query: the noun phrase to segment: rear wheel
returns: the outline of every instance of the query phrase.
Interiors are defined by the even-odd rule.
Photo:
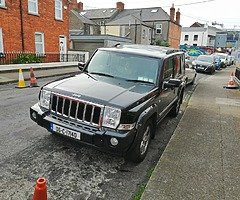
[[[169,113],[170,116],[172,117],[176,117],[178,115],[182,101],[183,96],[183,92],[182,92],[178,99],[177,99]]]
[[[136,142],[135,147],[127,154],[126,159],[135,163],[139,163],[143,161],[147,154],[151,138],[152,133],[153,129],[154,131],[152,123],[149,119],[143,126],[141,130],[139,130],[139,135]]]

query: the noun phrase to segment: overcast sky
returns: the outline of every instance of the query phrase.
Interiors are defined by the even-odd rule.
[[[183,27],[187,27],[197,21],[201,23],[207,23],[211,25],[213,21],[224,25],[224,28],[231,28],[240,29],[240,0],[77,0],[83,2],[84,9],[105,8],[112,8],[116,7],[116,2],[121,1],[125,4],[125,8],[129,9],[132,8],[160,7],[162,7],[169,15],[169,10],[173,2],[176,9],[180,7],[181,17],[181,24]]]

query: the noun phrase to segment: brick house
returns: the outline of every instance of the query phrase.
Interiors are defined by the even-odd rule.
[[[69,11],[71,7],[68,0],[16,0],[18,1],[10,0],[0,0],[0,52],[32,52],[40,54],[57,53],[66,53],[69,45]]]

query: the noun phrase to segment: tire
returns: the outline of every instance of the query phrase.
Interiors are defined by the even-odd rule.
[[[178,115],[180,108],[183,96],[183,92],[182,92],[178,99],[177,99],[169,113],[169,116],[174,117],[176,117]]]
[[[146,155],[148,151],[151,138],[151,136],[153,133],[153,126],[151,121],[149,120],[148,120],[139,131],[139,135],[136,142],[134,147],[127,153],[126,158],[127,160],[132,162],[135,163],[139,163],[143,161],[146,156]]]

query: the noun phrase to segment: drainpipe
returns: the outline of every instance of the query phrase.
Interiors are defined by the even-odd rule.
[[[22,0],[18,1],[20,2],[20,6],[19,4],[20,10],[20,21],[21,25],[20,23],[21,29],[21,38],[22,48],[22,52],[26,51],[25,50],[24,39],[24,34],[23,23],[23,19],[22,4]]]

